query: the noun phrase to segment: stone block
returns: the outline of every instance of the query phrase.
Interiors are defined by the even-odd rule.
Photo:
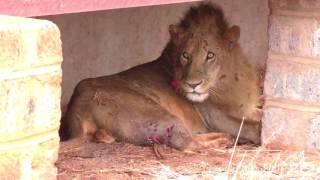
[[[273,149],[279,149],[302,150],[320,150],[320,143],[319,139],[320,135],[320,117],[319,113],[315,112],[311,112],[296,110],[286,108],[269,106],[264,108],[264,114],[262,122],[262,139],[263,145]]]
[[[304,103],[320,103],[320,64],[313,63],[314,61],[307,58],[299,58],[295,57],[269,54],[268,65],[265,78],[264,88],[264,92],[268,98],[274,98],[291,100],[300,101]],[[296,63],[294,60],[300,61]],[[310,61],[311,63],[303,63]]]
[[[59,140],[58,131],[60,119],[61,78],[62,74],[61,69],[62,56],[60,36],[60,32],[56,25],[48,21],[6,16],[0,16],[0,120],[0,179],[56,179],[57,170],[54,164],[57,159],[59,144]]]
[[[7,180],[22,179],[56,179],[57,170],[54,165],[54,164],[57,159],[59,143],[59,139],[58,136],[52,136],[47,140],[43,142],[38,142],[39,139],[35,138],[31,138],[27,143],[29,147],[23,147],[23,143],[17,144],[16,147],[6,151],[3,150],[3,145],[0,145],[0,175],[1,179],[9,179]]]
[[[279,16],[273,15],[270,17],[269,36],[269,46],[270,50],[274,52],[292,55],[310,57],[320,57],[320,22],[319,18],[307,18],[301,17],[297,18],[294,16]]]
[[[59,30],[56,25],[48,21],[44,20],[39,20],[24,18],[19,18],[7,16],[0,15],[0,73],[11,70],[19,70],[27,68],[38,67],[46,65],[50,65],[62,62],[62,55],[60,38],[60,34]]]
[[[277,9],[288,10],[301,11],[306,10],[304,11],[311,10],[318,10],[320,7],[320,1],[314,0],[269,0],[270,3],[269,4],[272,9]]]
[[[300,0],[270,0],[269,3],[272,13],[269,19],[269,52],[264,87],[264,91],[266,99],[262,121],[262,144],[274,149],[311,150],[320,150],[320,144],[320,71],[319,73],[320,65],[320,1]]]
[[[58,71],[49,73],[45,72],[40,75],[32,75],[14,79],[4,79],[0,81],[1,88],[0,93],[0,143],[9,141],[25,137],[42,132],[59,128],[60,112],[60,104],[61,90],[60,91],[61,76],[59,66],[53,69]],[[30,72],[35,73],[36,71],[47,70],[46,68],[42,69],[34,69]],[[17,73],[11,73],[11,77],[15,75]]]

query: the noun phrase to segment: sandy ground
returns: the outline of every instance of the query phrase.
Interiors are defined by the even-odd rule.
[[[105,144],[93,143],[89,142],[77,147],[69,146],[68,142],[63,142],[60,149],[59,158],[56,164],[58,168],[58,180],[83,179],[88,179],[92,180],[99,179],[229,179],[268,179],[273,178],[296,179],[316,179],[320,177],[320,158],[319,153],[291,152],[278,151],[274,150],[266,150],[261,147],[256,147],[249,145],[236,146],[236,149],[206,149],[201,152],[191,154],[181,152],[171,148],[165,147],[161,148],[161,152],[165,158],[160,160],[156,158],[151,148],[122,143]]]

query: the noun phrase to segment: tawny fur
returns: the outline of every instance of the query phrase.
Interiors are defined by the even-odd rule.
[[[170,26],[169,31],[171,35],[171,39],[161,55],[156,61],[139,66],[115,75],[83,80],[76,87],[60,129],[66,136],[74,138],[80,136],[93,134],[102,130],[117,140],[138,144],[147,144],[158,143],[167,144],[175,148],[183,150],[201,147],[209,143],[204,141],[211,141],[218,136],[211,134],[217,131],[236,135],[238,131],[242,117],[247,118],[240,137],[259,144],[260,134],[260,95],[257,75],[254,68],[248,61],[237,42],[241,31],[236,25],[230,28],[224,19],[222,11],[217,6],[206,3],[191,8],[179,24]],[[173,80],[177,81],[177,87],[173,88],[169,83]]]

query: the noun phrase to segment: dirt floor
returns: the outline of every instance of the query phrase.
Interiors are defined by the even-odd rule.
[[[261,147],[255,147],[248,145],[244,145],[229,149],[208,149],[194,154],[184,153],[178,151],[164,146],[161,151],[165,159],[160,160],[156,158],[151,148],[136,146],[130,144],[118,143],[109,144],[87,143],[79,147],[70,147],[67,142],[62,142],[59,154],[59,159],[56,164],[58,168],[58,179],[62,180],[79,179],[88,179],[92,180],[97,179],[268,179],[273,178],[296,179],[316,179],[320,177],[320,153],[290,152],[267,150]]]

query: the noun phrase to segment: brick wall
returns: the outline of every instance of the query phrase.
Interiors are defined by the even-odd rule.
[[[267,63],[267,69],[264,89],[266,97],[262,129],[262,141],[264,145],[275,148],[286,148],[298,150],[320,150],[320,1],[298,0],[270,0],[271,15],[269,21],[269,53]]]
[[[52,23],[47,21],[5,16],[0,16],[0,81],[1,85],[0,92],[0,179],[56,179],[56,170],[54,163],[57,158],[59,143],[58,130],[60,117],[61,75],[61,66],[62,58],[60,36],[58,28]]]

